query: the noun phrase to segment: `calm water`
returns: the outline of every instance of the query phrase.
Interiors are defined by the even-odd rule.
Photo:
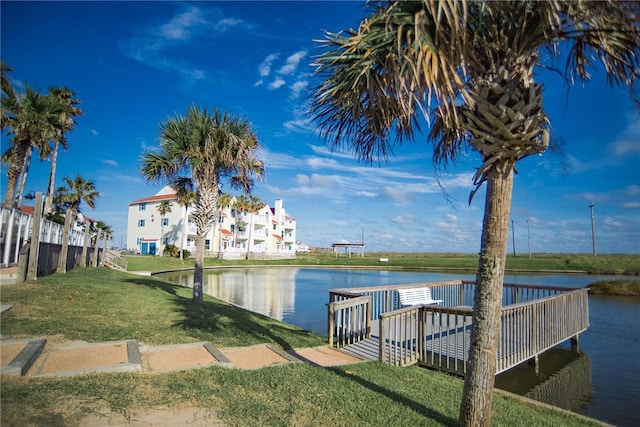
[[[637,329],[640,324],[640,297],[605,297],[589,296],[590,328],[580,335],[579,351],[571,350],[569,344],[564,344],[542,355],[538,371],[526,363],[498,377],[496,383],[498,387],[543,401],[620,426],[640,426],[640,414],[636,407],[640,402],[640,334]],[[473,280],[474,275],[396,271],[311,269],[290,267],[217,270],[205,272],[204,285],[205,293],[277,319],[326,336],[328,289],[339,288],[427,282],[458,279]],[[508,283],[551,285],[573,287],[583,287],[595,281],[613,278],[610,276],[576,275],[508,275],[504,281]],[[193,276],[192,272],[165,273],[161,276],[183,286],[192,286]]]

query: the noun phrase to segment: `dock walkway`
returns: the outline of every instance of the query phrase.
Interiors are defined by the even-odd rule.
[[[329,343],[357,356],[403,366],[417,364],[464,376],[469,358],[473,312],[472,307],[464,305],[464,301],[472,301],[476,285],[472,282],[454,281],[426,284],[431,287],[434,297],[445,301],[445,305],[418,305],[399,309],[393,292],[399,288],[425,286],[420,284],[332,290],[329,307]],[[588,290],[545,286],[505,284],[500,325],[500,334],[497,358],[497,375],[529,359],[536,359],[539,354],[569,339],[577,340],[577,335],[588,328]]]

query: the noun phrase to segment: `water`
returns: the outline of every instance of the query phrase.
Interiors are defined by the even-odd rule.
[[[500,388],[543,401],[619,426],[640,426],[640,411],[635,410],[640,400],[640,334],[637,329],[640,324],[640,297],[617,297],[589,296],[590,326],[580,337],[579,351],[572,350],[568,344],[560,345],[541,356],[538,371],[532,365],[524,364],[496,378],[496,385]],[[209,270],[204,275],[204,293],[326,336],[328,289],[428,282],[459,279],[474,280],[475,276],[462,274],[344,269],[318,269],[286,267]],[[572,287],[583,287],[595,281],[624,278],[620,276],[571,275],[507,275],[504,281],[508,283],[549,285]],[[183,286],[193,286],[193,272],[175,272],[161,275],[167,279]]]

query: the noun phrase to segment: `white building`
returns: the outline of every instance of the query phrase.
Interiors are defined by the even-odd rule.
[[[241,212],[233,208],[233,204],[220,209],[218,218],[207,235],[205,242],[205,256],[219,256],[227,259],[252,258],[278,258],[295,256],[296,248],[296,220],[286,214],[281,198],[276,200],[273,209],[267,203],[256,213]],[[185,207],[178,204],[175,190],[170,186],[166,186],[153,196],[130,202],[128,208],[127,249],[143,254],[158,254],[168,244],[172,244],[179,248],[184,233],[184,248],[195,254],[196,226],[191,217],[193,206],[189,206],[185,215]],[[164,199],[170,201],[171,211],[162,218],[157,208]]]

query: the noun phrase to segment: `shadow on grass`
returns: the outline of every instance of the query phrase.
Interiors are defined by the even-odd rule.
[[[342,378],[353,381],[366,388],[398,403],[405,406],[420,415],[428,418],[434,421],[440,425],[454,426],[458,426],[458,420],[445,415],[437,411],[411,399],[401,394],[380,386],[355,374],[348,373],[343,369],[339,367],[325,368]]]
[[[282,323],[263,315],[217,300],[210,296],[205,296],[205,301],[201,304],[194,303],[191,297],[183,296],[178,293],[179,286],[156,279],[150,278],[134,278],[127,281],[131,283],[165,291],[170,294],[180,313],[182,319],[173,325],[189,332],[194,338],[214,341],[211,336],[216,336],[222,339],[224,345],[228,345],[234,338],[238,338],[238,345],[256,344],[266,341],[277,344],[285,350],[289,350],[298,344],[289,342],[286,337],[294,333],[300,337],[300,341],[307,339],[311,342],[317,336],[311,332],[302,330],[298,331],[288,328]],[[248,342],[247,337],[251,337],[254,342]],[[221,343],[212,342],[217,346]]]

